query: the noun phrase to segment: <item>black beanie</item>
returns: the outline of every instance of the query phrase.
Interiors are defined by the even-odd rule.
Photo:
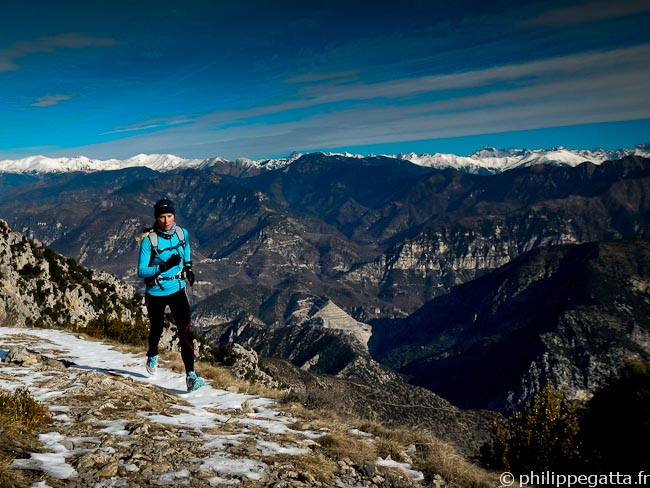
[[[156,219],[162,214],[170,213],[175,215],[174,203],[170,199],[164,198],[156,202],[154,206],[154,214]]]

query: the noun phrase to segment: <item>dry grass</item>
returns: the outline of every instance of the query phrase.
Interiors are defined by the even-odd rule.
[[[27,389],[18,389],[12,393],[4,392],[0,393],[0,437],[2,441],[0,445],[0,485],[4,488],[20,488],[30,486],[34,480],[24,471],[15,469],[11,465],[15,458],[25,456],[30,452],[40,452],[40,445],[37,440],[36,433],[46,422],[49,417],[46,408],[31,398]]]
[[[287,472],[291,471],[297,474],[299,480],[311,482],[315,480],[325,484],[330,483],[337,470],[337,466],[332,460],[320,455],[292,455],[290,456],[273,456],[265,458],[265,462],[274,465],[274,470],[282,472]]]
[[[404,429],[388,428],[379,423],[362,423],[360,428],[380,439],[379,443],[383,448],[385,453],[390,453],[393,460],[411,462],[415,468],[424,473],[426,480],[432,480],[434,475],[439,475],[444,479],[449,487],[466,488],[491,488],[499,485],[498,473],[492,473],[466,459],[454,446],[439,439],[427,432]],[[409,452],[402,450],[405,446],[411,446]]]
[[[30,484],[27,478],[22,471],[12,468],[11,465],[13,458],[3,452],[7,447],[3,447],[0,451],[0,485],[4,488],[20,488],[28,486]],[[6,439],[10,442],[12,440]]]
[[[8,423],[13,424],[23,430],[33,432],[42,426],[49,417],[47,409],[41,404],[33,399],[26,388],[20,388],[11,393],[0,393],[0,417]]]
[[[350,459],[354,464],[359,465],[376,460],[378,453],[377,446],[371,439],[352,434],[348,428],[343,425],[340,424],[336,425],[332,425],[329,433],[317,440],[324,452],[333,457],[339,459]]]

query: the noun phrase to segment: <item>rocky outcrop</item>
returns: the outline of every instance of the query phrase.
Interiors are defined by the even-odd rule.
[[[0,221],[0,324],[39,326],[63,325],[82,328],[95,318],[102,317],[130,323],[143,320],[143,304],[132,287],[106,272],[92,270],[80,267],[76,262],[53,251],[41,243],[25,237],[9,228],[5,221]]]

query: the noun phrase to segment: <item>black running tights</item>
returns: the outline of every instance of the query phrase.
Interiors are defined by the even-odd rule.
[[[164,313],[167,306],[169,306],[180,337],[180,342],[181,356],[187,373],[194,370],[194,345],[191,330],[191,313],[186,291],[183,289],[175,293],[167,296],[160,296],[146,295],[146,305],[150,321],[149,342],[147,357],[158,356],[158,347],[160,339],[162,335],[164,324]]]

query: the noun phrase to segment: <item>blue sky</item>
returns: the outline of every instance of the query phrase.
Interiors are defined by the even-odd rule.
[[[283,0],[230,2],[198,0],[172,1],[77,0],[56,2],[4,0],[0,7],[0,159],[15,159],[31,155],[127,158],[140,153],[169,153],[185,157],[265,158],[286,156],[295,151],[347,151],[364,154],[449,152],[465,156],[483,146],[541,148],[565,146],[577,149],[615,149],[650,142],[650,43],[646,37],[650,18],[650,1],[477,1],[376,0],[372,2]]]

